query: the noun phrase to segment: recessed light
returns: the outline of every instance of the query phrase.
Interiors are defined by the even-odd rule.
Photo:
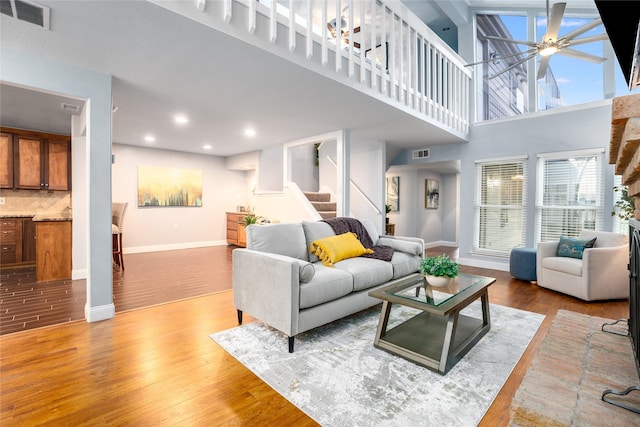
[[[212,148],[212,146],[208,144],[204,144],[206,145],[203,145],[203,148],[207,150],[213,149]]]
[[[252,137],[256,135],[256,131],[255,130],[251,128],[247,128],[244,133],[245,133],[245,136]]]
[[[155,137],[152,135],[146,135],[144,138],[145,141],[149,142],[153,142],[155,141]]]
[[[189,122],[188,118],[184,115],[179,114],[179,115],[174,116],[174,120],[176,123],[181,125],[186,124]]]

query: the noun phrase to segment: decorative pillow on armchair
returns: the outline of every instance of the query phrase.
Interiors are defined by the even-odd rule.
[[[333,264],[341,260],[359,256],[365,254],[373,253],[372,249],[366,249],[358,239],[355,233],[348,232],[346,233],[315,240],[311,243],[310,252],[314,253],[322,262],[326,267],[333,267]]]
[[[590,239],[589,240],[567,237],[562,236],[560,239],[557,249],[556,256],[561,257],[569,257],[578,259],[582,259],[584,249],[589,248],[593,248],[596,240],[596,238]]]

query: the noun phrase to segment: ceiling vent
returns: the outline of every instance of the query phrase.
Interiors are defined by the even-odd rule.
[[[22,0],[0,0],[0,12],[15,19],[37,25],[44,29],[49,30],[50,8],[28,1]]]
[[[77,113],[80,111],[80,107],[76,105],[66,103],[62,102],[61,105],[61,109],[65,111],[73,113]]]
[[[420,150],[414,150],[412,153],[412,159],[420,159],[429,158],[429,149],[422,149]]]

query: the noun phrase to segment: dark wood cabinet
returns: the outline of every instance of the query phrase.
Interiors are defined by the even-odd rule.
[[[71,221],[40,221],[36,223],[36,277],[37,281],[44,281],[71,278],[72,268],[72,225]]]
[[[2,188],[7,188],[58,191],[67,191],[71,189],[71,144],[69,136],[6,128],[2,128],[0,143],[0,160],[4,162],[7,156],[7,164],[11,163],[11,178],[3,179],[4,174],[0,175]]]
[[[13,152],[13,140],[11,134],[0,132],[0,188],[13,188],[14,177],[13,168],[14,159]]]
[[[31,218],[18,218],[2,218],[0,221],[0,264],[6,265],[34,264],[36,259],[35,252],[35,224]]]

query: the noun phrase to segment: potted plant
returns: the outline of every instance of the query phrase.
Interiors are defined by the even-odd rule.
[[[457,277],[459,273],[459,267],[458,263],[454,261],[444,254],[431,257],[426,257],[421,261],[420,270],[425,277],[428,283],[433,286],[444,286],[448,285],[452,278]]]
[[[611,212],[611,216],[616,216],[623,220],[627,221],[634,216],[634,212],[635,206],[634,197],[629,195],[627,186],[619,185],[621,186],[614,186],[613,188],[614,192],[620,192],[621,196],[620,200],[616,201],[614,205],[617,209]]]
[[[385,218],[387,225],[389,222],[389,217],[387,215],[391,212],[392,208],[390,204],[385,204],[385,209],[386,213]]]

